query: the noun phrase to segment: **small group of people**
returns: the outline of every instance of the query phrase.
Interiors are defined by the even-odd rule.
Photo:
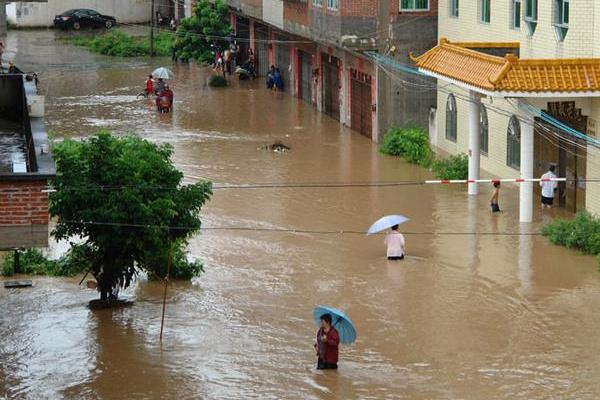
[[[539,184],[541,191],[541,209],[547,209],[552,208],[555,194],[558,189],[558,182],[554,179],[558,178],[555,173],[556,166],[552,164],[548,166],[548,171],[541,176]],[[499,199],[500,188],[501,184],[499,180],[493,181],[493,190],[490,199],[490,205],[492,213],[500,212]]]
[[[147,97],[154,95],[156,96],[156,106],[158,111],[163,112],[168,112],[172,109],[174,97],[174,94],[167,83],[162,78],[158,78],[155,83],[152,75],[150,75],[146,81],[145,93]]]
[[[271,65],[267,78],[266,84],[268,89],[278,90],[283,91],[283,79],[279,68]]]
[[[213,45],[212,46],[213,61],[212,65],[214,70],[221,70],[225,77],[225,74],[232,75],[236,63],[238,48],[237,41],[232,38],[229,47],[222,51]]]

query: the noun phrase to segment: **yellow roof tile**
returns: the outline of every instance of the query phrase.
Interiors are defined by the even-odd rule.
[[[600,91],[600,59],[520,59],[512,54],[502,57],[490,55],[466,48],[459,43],[451,43],[445,39],[441,39],[440,44],[418,57],[411,56],[418,68],[489,91],[516,92],[577,92]],[[490,43],[483,43],[479,46],[475,43],[468,43],[468,47],[504,47],[499,45],[495,46]]]

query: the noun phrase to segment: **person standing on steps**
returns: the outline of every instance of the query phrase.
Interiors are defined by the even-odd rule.
[[[554,172],[555,172],[555,165],[550,165],[547,172],[541,176],[541,180],[539,184],[541,188],[541,205],[542,209],[547,208],[552,208],[554,195],[558,187],[558,183],[552,180],[544,181],[544,179],[556,179],[557,177]]]

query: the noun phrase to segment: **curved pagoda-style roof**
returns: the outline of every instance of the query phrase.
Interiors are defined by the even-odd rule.
[[[461,83],[490,92],[551,93],[595,92],[600,90],[600,59],[521,59],[513,54],[507,54],[504,58],[479,52],[470,48],[492,48],[513,47],[514,43],[498,43],[498,47],[493,43],[452,43],[442,37],[439,44],[418,57],[410,56],[420,70],[442,79],[447,78],[451,81]]]

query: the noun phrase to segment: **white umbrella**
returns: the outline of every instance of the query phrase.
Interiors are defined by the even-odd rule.
[[[367,235],[369,235],[377,233],[390,228],[396,225],[399,225],[409,220],[407,217],[400,215],[389,215],[383,217],[378,220],[371,226],[367,232]]]
[[[154,78],[171,79],[174,77],[174,73],[170,70],[169,69],[164,67],[159,67],[161,68],[158,68],[151,73]]]

